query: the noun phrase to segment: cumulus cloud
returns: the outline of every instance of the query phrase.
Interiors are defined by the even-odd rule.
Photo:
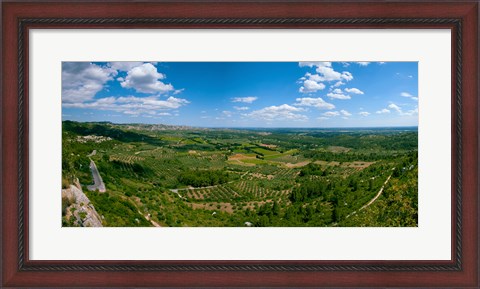
[[[135,67],[140,66],[144,63],[142,62],[124,61],[120,61],[122,62],[110,62],[109,65],[112,68],[116,70],[123,71],[128,71]]]
[[[343,100],[350,99],[352,98],[350,96],[343,93],[341,89],[337,88],[331,92],[327,94],[327,96],[333,99],[339,99]]]
[[[277,106],[272,106],[266,107],[262,109],[254,111],[248,114],[245,114],[244,116],[267,121],[280,120],[305,121],[309,118],[303,114],[297,113],[303,111],[303,109],[285,104]]]
[[[332,84],[332,87],[338,87],[344,85],[345,85],[345,83],[341,81],[336,82],[333,86]]]
[[[331,62],[324,62],[318,61],[320,62],[299,62],[299,66],[302,67],[309,67],[326,66],[331,66]]]
[[[232,107],[236,110],[241,111],[249,110],[250,108],[246,106],[241,107],[237,106]]]
[[[361,111],[363,112],[359,112],[359,115],[366,117],[366,116],[370,115],[370,113],[365,111]]]
[[[416,105],[414,109],[406,110],[406,111],[400,106],[396,104],[392,103],[390,103],[386,108],[376,112],[379,113],[388,113],[392,111],[392,110],[398,113],[399,115],[404,116],[410,116],[418,114],[418,105],[417,107]]]
[[[238,97],[232,98],[232,102],[237,102],[248,103],[252,103],[258,99],[258,97],[255,97],[252,96],[248,97]]]
[[[326,117],[330,117],[343,116],[345,118],[347,118],[352,115],[352,114],[345,110],[342,110],[338,111],[331,111],[323,113],[322,115]]]
[[[170,97],[165,100],[162,100],[155,96],[145,97],[128,96],[126,97],[111,97],[101,98],[94,101],[74,103],[64,103],[62,107],[69,108],[81,108],[103,110],[113,111],[131,115],[140,115],[144,114],[151,115],[164,115],[170,110],[178,109],[182,106],[186,105],[190,102],[185,99]]]
[[[112,80],[117,74],[116,70],[107,66],[101,66],[87,62],[62,62],[62,103],[72,103],[92,100],[97,93],[102,90],[107,82]]]
[[[384,109],[376,111],[377,114],[381,114],[390,113],[390,110],[386,109],[385,107]]]
[[[388,108],[392,109],[400,113],[402,112],[401,108],[397,105],[393,103],[392,103],[388,105]]]
[[[306,97],[304,98],[297,98],[296,100],[297,102],[293,105],[297,106],[314,107],[315,107],[319,109],[334,109],[335,107],[334,105],[325,101],[321,98],[314,98]]]
[[[349,93],[358,94],[362,94],[363,96],[364,92],[356,88],[346,88],[345,91]]]
[[[415,107],[414,109],[402,112],[402,115],[409,116],[418,114],[418,107]]]
[[[158,72],[156,67],[150,63],[145,63],[141,65],[131,68],[127,73],[127,75],[124,80],[120,82],[121,86],[124,88],[132,88],[138,92],[145,93],[166,93],[174,90],[174,87],[170,84],[166,84],[159,80],[163,80],[166,76],[163,74]]]
[[[343,71],[345,72],[342,72],[341,78],[347,81],[349,81],[353,79],[353,75],[349,72],[347,71]]]
[[[331,62],[300,62],[299,65],[301,67],[315,67],[316,74],[306,73],[304,77],[300,78],[300,81],[303,82],[303,86],[299,90],[300,92],[305,93],[311,93],[325,88],[325,84],[322,82],[327,82],[336,81],[334,88],[343,84],[345,84],[341,81],[349,81],[353,79],[353,75],[347,71],[340,72],[334,70]]]
[[[399,106],[393,103],[392,103],[388,105],[388,108],[395,110],[399,115],[405,116],[409,116],[413,115],[418,114],[418,108],[417,106],[413,109],[405,111]]]
[[[345,110],[340,110],[340,112],[342,115],[347,117],[352,115],[352,114]]]
[[[324,116],[330,117],[339,116],[340,114],[340,112],[336,111],[331,111],[323,113]]]
[[[223,111],[222,110],[222,114],[226,116],[227,117],[232,117],[233,113],[230,111],[225,111],[227,110]]]
[[[418,97],[411,94],[407,92],[402,92],[400,95],[403,97],[409,98],[416,101],[418,100]]]
[[[363,66],[367,66],[371,63],[369,62],[356,62],[358,65]]]
[[[319,79],[323,81],[337,81],[344,80],[349,81],[353,79],[353,77],[351,73],[347,71],[345,71],[341,73],[337,71],[335,71],[331,65],[331,63],[327,63],[327,65],[321,65],[317,66],[316,71],[319,75]]]
[[[311,93],[315,92],[319,90],[323,90],[325,87],[324,83],[316,82],[314,80],[308,79],[304,81],[303,86],[299,88],[299,92],[304,93]]]

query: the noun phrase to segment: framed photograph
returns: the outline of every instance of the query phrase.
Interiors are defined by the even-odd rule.
[[[433,287],[478,288],[478,122],[478,1],[452,2],[224,2],[8,2],[2,2],[2,206],[2,287]]]

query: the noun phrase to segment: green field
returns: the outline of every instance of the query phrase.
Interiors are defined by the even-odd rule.
[[[418,218],[418,135],[417,128],[337,129],[215,129],[150,125],[99,123],[84,123],[64,121],[62,125],[62,187],[66,188],[77,180],[100,216],[104,226],[208,226],[222,227],[273,226],[285,227],[324,226],[356,227],[361,226],[417,226]],[[106,192],[90,191],[86,187],[94,182],[89,167],[90,160],[94,161],[105,184]],[[63,214],[63,226],[69,226],[73,223]]]

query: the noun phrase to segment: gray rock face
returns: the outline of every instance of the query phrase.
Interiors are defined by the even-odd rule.
[[[80,185],[77,180],[74,185],[70,185],[69,189],[62,189],[62,216],[64,217],[68,224],[67,226],[92,227],[102,227],[102,219],[95,209],[93,205],[88,198],[83,192]]]

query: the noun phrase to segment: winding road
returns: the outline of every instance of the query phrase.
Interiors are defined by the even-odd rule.
[[[106,190],[105,185],[93,160],[92,159],[90,163],[90,167],[92,174],[93,179],[95,184],[87,186],[88,190],[93,191],[97,190],[97,188],[99,192],[106,192]]]

